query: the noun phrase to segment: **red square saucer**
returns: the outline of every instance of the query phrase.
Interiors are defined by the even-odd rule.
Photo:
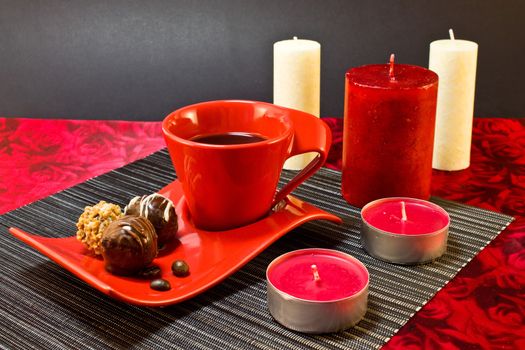
[[[176,210],[179,217],[178,241],[165,248],[153,262],[162,269],[162,278],[169,280],[172,289],[164,292],[155,291],[149,287],[149,280],[111,275],[105,270],[103,260],[90,254],[74,236],[65,238],[47,238],[30,234],[16,228],[8,229],[14,236],[33,247],[52,260],[103,293],[127,303],[145,306],[164,306],[181,302],[195,296],[220,282],[242,267],[266,248],[289,231],[311,220],[323,219],[341,223],[341,219],[314,206],[288,195],[286,205],[258,222],[240,228],[219,232],[210,232],[197,229],[192,225],[179,181],[175,181],[158,191],[176,203]],[[174,277],[171,272],[171,264],[178,259],[185,260],[190,267],[190,276],[183,278]]]

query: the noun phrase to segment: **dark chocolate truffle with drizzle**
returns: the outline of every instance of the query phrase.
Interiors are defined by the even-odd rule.
[[[103,233],[101,242],[102,252],[106,269],[113,274],[122,275],[132,275],[137,273],[152,262],[156,256],[158,251],[157,246],[157,235],[152,224],[145,217],[127,215],[118,220],[112,222]]]
[[[166,243],[174,237],[178,229],[177,216],[174,206],[171,200],[157,193],[152,193],[154,194],[134,197],[125,208],[124,211],[125,215],[138,215],[146,218],[154,225],[158,238],[159,245]]]

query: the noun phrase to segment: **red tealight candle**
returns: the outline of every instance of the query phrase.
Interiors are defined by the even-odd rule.
[[[393,54],[389,64],[368,65],[350,69],[346,74],[346,79],[342,185],[342,195],[350,204],[360,207],[373,200],[384,197],[405,196],[426,199],[430,198],[430,188],[438,79],[435,73],[423,67],[401,64],[394,64]]]
[[[363,246],[370,255],[386,261],[402,264],[412,264],[428,262],[441,256],[446,249],[448,230],[450,219],[447,212],[439,206],[433,203],[418,199],[402,197],[380,199],[372,202],[363,207],[361,214],[362,223],[361,238]]]
[[[302,249],[285,254],[272,261],[267,270],[268,306],[271,314],[281,324],[291,329],[307,333],[321,333],[336,332],[352,326],[360,320],[366,312],[368,288],[368,273],[364,265],[350,255],[337,251],[325,249]]]
[[[321,250],[316,250],[301,254],[295,255],[275,265],[269,273],[270,282],[279,290],[298,298],[309,300],[322,301],[327,301],[340,299],[348,297],[360,291],[366,283],[367,277],[363,270],[358,267],[355,261],[349,260],[340,256],[336,253],[327,253]]]

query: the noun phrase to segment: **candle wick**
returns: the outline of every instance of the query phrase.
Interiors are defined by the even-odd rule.
[[[455,38],[454,34],[453,29],[449,29],[449,35],[451,40],[455,40]]]
[[[293,40],[297,40],[298,38],[299,37],[295,36],[294,35]]]
[[[317,266],[314,264],[311,265],[311,266],[313,277],[316,282],[320,280],[320,277]]]
[[[407,221],[406,206],[404,201],[401,201],[401,207],[402,217],[402,221]]]
[[[395,80],[394,71],[394,63],[395,55],[392,53],[390,56],[390,61],[389,74],[390,80]]]

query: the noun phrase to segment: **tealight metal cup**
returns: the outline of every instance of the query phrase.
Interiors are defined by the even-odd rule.
[[[278,257],[270,263],[266,271],[267,287],[267,300],[270,313],[276,321],[285,327],[298,332],[314,334],[318,334],[338,332],[351,327],[358,323],[366,314],[367,308],[369,277],[368,269],[357,259],[350,255],[337,251],[326,249],[315,249],[303,249],[290,252],[282,255]],[[277,264],[291,255],[300,252],[310,250],[322,251],[323,250],[335,252],[345,259],[349,259],[353,261],[366,272],[367,279],[364,287],[356,293],[347,297],[335,300],[325,301],[318,301],[299,298],[293,296],[276,288],[271,282],[269,278],[268,273],[273,265]]]
[[[363,215],[367,208],[382,200],[382,199],[371,202],[364,206],[361,212],[361,242],[363,247],[367,253],[376,258],[387,262],[404,265],[411,265],[428,263],[440,257],[447,250],[447,242],[450,220],[448,213],[441,207],[428,201],[420,200],[428,205],[441,212],[449,218],[445,227],[433,232],[418,234],[404,234],[388,232],[373,226],[366,221]],[[401,200],[405,198],[400,197]]]

